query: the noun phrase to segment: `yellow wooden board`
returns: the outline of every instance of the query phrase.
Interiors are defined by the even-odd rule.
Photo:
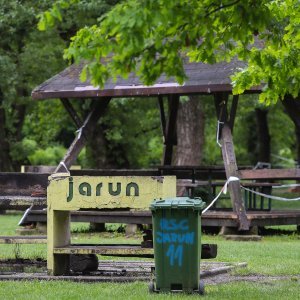
[[[93,208],[104,209],[120,208],[139,209],[148,209],[153,200],[159,198],[170,198],[176,196],[176,176],[161,176],[157,177],[141,176],[68,176],[68,174],[56,174],[49,177],[49,183],[47,193],[47,200],[48,208],[55,210],[73,210]]]

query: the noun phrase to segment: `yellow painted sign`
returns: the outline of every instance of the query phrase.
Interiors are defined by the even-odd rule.
[[[56,174],[49,177],[50,182],[48,187],[47,196],[48,206],[55,210],[75,210],[89,208],[121,208],[148,209],[150,204],[154,199],[161,198],[170,198],[176,196],[176,176],[160,176],[156,177],[142,176],[72,176],[65,174]]]

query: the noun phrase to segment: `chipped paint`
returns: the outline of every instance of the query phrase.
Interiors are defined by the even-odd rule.
[[[168,198],[176,196],[176,176],[157,177],[135,176],[105,176],[101,177],[89,176],[78,176],[72,177],[62,174],[58,177],[50,176],[50,182],[47,193],[48,197],[48,205],[50,201],[54,210],[75,210],[87,208],[115,208],[148,209],[151,202],[156,198]]]
[[[48,273],[52,275],[62,275],[68,273],[69,263],[68,253],[74,253],[74,248],[70,247],[70,211],[82,209],[100,209],[107,208],[111,209],[118,208],[125,209],[148,210],[151,202],[155,199],[160,198],[168,198],[176,196],[176,176],[155,177],[145,176],[68,176],[68,173],[55,176],[50,176],[47,191],[47,203],[48,207],[47,214],[47,246],[48,250],[47,263]],[[83,246],[78,248],[77,253],[98,253],[96,248],[90,249]],[[144,253],[145,250],[122,249],[116,251],[121,254],[139,251]],[[105,251],[102,247],[101,251]]]

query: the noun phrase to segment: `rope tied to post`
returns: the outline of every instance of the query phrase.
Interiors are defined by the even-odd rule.
[[[225,183],[224,186],[223,186],[218,194],[212,201],[202,212],[203,215],[207,210],[209,210],[212,205],[218,200],[222,193],[227,194],[228,186],[229,183],[232,182],[241,180],[239,178],[234,176],[230,176]]]
[[[227,194],[228,186],[229,183],[235,181],[240,181],[240,179],[239,178],[234,176],[230,176],[223,186],[218,194],[212,201],[202,212],[202,214],[203,214],[210,209],[217,200],[218,200],[222,193],[225,194]],[[245,187],[241,184],[240,183],[240,187],[245,190],[251,193],[267,198],[275,200],[284,201],[299,201],[300,199],[300,197],[292,198],[288,198],[276,196],[271,195],[255,191]],[[299,186],[299,184],[294,184],[296,185],[288,185],[276,186],[276,188],[286,187],[291,186]]]
[[[77,130],[76,131],[77,135],[78,133],[77,137],[77,139],[78,141],[81,137],[83,133],[83,128],[84,130],[85,125],[83,125]]]
[[[65,172],[70,173],[66,165],[62,160],[59,164],[59,165],[63,166],[63,168],[67,171]]]
[[[222,147],[222,145],[219,141],[220,129],[220,125],[222,125],[225,123],[218,120],[217,122],[217,126],[216,139],[216,143],[220,146],[218,147]]]

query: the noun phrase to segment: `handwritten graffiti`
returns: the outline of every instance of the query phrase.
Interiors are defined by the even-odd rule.
[[[166,256],[169,257],[171,267],[172,266],[176,263],[177,260],[178,266],[182,267],[183,253],[183,245],[180,245],[176,246],[172,244],[168,247],[167,253],[166,251]]]
[[[169,259],[170,266],[177,266],[181,267],[183,263],[184,245],[193,245],[195,242],[195,232],[189,230],[188,220],[186,219],[179,220],[175,219],[168,219],[162,218],[160,222],[160,230],[156,232],[156,243],[167,245],[166,250],[167,249],[165,254]]]
[[[131,196],[135,196],[135,197],[139,196],[139,187],[137,183],[131,182],[126,185],[125,190],[123,187],[121,182],[115,182],[117,183],[110,182],[105,185],[101,182],[96,185],[95,188],[89,183],[87,182],[83,182],[79,184],[78,189],[78,193],[83,196],[86,196],[91,197],[92,195],[101,196],[103,191],[103,193],[108,192],[109,195],[113,196],[117,196],[121,194],[124,189],[124,191],[126,196],[131,197]],[[69,202],[73,199],[74,193],[74,189],[76,189],[74,186],[73,177],[69,177],[69,186],[67,198],[67,202]]]

